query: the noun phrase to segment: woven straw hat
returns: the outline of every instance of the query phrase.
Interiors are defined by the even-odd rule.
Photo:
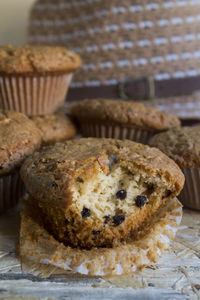
[[[182,118],[200,118],[200,69],[200,0],[175,0],[171,1],[157,0],[146,0],[142,1],[136,0],[70,0],[38,0],[31,11],[28,35],[29,43],[36,44],[64,45],[80,54],[84,63],[82,69],[77,72],[69,93],[69,99],[76,99],[102,97],[110,98],[135,99],[143,101],[148,99],[147,103],[161,109],[177,115]]]

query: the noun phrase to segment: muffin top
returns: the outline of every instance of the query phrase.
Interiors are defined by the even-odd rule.
[[[64,114],[56,113],[55,114],[51,114],[40,116],[36,116],[31,118],[40,131],[41,132],[42,140],[44,144],[48,144],[66,140],[72,138],[76,133],[76,129],[74,125],[70,119],[66,116]]]
[[[189,168],[200,168],[200,126],[195,126],[193,127],[186,127],[174,128],[168,131],[158,134],[151,138],[150,142],[149,142],[151,146],[157,147],[174,160],[182,167]]]
[[[41,137],[40,132],[33,122],[26,117],[26,116],[21,113],[9,111],[0,110],[0,177],[6,175],[10,173],[17,167],[21,164],[25,157],[33,152],[41,143]]]
[[[179,119],[173,115],[167,114],[154,108],[146,106],[140,103],[132,101],[128,101],[100,99],[88,100],[87,99],[75,105],[72,109],[72,113],[78,120],[83,122],[88,120],[97,122],[100,121],[117,124],[128,126],[134,126],[145,129],[155,131],[165,130],[169,128],[175,127],[180,125]]]
[[[81,66],[81,60],[79,56],[73,52],[68,50],[63,47],[39,46],[31,46],[28,45],[24,46],[0,46],[0,73],[13,74],[19,74],[21,75],[26,74],[30,74],[34,73],[34,75],[38,73],[68,73],[74,71]]]
[[[29,193],[36,199],[38,197],[48,199],[48,201],[54,200],[54,206],[58,198],[59,205],[65,204],[67,205],[71,203],[71,193],[66,192],[73,183],[73,178],[80,180],[79,176],[84,170],[87,175],[87,179],[98,173],[99,166],[105,174],[109,173],[110,166],[114,163],[116,159],[123,162],[124,166],[127,167],[131,164],[139,167],[152,176],[164,176],[168,182],[175,184],[177,191],[180,191],[184,182],[184,176],[177,164],[158,149],[147,146],[127,140],[104,139],[90,138],[82,138],[43,147],[26,159],[21,169],[21,175]]]

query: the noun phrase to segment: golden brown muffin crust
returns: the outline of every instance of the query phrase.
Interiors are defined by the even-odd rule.
[[[108,159],[110,155],[118,155],[118,159],[127,162],[127,164],[132,163],[136,166],[140,166],[153,176],[161,174],[165,176],[169,180],[175,182],[178,190],[182,188],[184,181],[184,176],[177,165],[169,158],[158,149],[147,146],[127,140],[123,140],[88,138],[83,138],[44,147],[33,153],[24,163],[21,170],[22,177],[29,192],[32,196],[42,198],[52,202],[58,201],[58,206],[62,203],[67,207],[71,202],[71,197],[67,192],[73,178],[78,176],[83,170],[87,170],[86,174],[88,178],[94,174],[95,170],[95,163],[100,165],[105,174],[109,172]],[[55,182],[58,188],[55,194]]]
[[[87,99],[75,105],[72,109],[72,114],[81,122],[87,121],[87,120],[96,122],[100,121],[128,126],[134,126],[149,130],[155,131],[159,131],[178,126],[180,126],[180,122],[178,118],[172,115],[163,112],[151,107],[146,106],[140,103],[132,101],[111,100],[103,99],[99,99],[89,100]]]
[[[0,73],[13,74],[20,75],[31,74],[56,73],[69,73],[74,71],[81,66],[81,60],[79,56],[73,52],[68,50],[63,47],[39,46],[31,46],[28,45],[24,46],[0,46]]]
[[[175,128],[170,130],[163,133],[158,134],[151,138],[149,143],[150,145],[158,148],[178,163],[181,167],[190,168],[200,168],[200,126],[195,126],[193,127],[187,127]]]
[[[137,229],[145,219],[158,209],[161,204],[179,194],[184,182],[184,176],[177,165],[159,150],[127,140],[99,139],[90,138],[64,142],[42,148],[26,160],[21,170],[21,176],[30,195],[30,201],[40,210],[44,225],[58,240],[74,247],[90,248],[95,246],[111,246],[116,245],[127,238],[131,231]],[[148,200],[148,205],[136,203],[136,199],[142,202],[145,194],[145,204]],[[126,193],[124,199],[117,195],[119,191],[121,196],[121,190]]]
[[[34,123],[21,113],[9,111],[0,110],[0,176],[7,174],[11,172],[22,163],[26,156],[32,153],[34,149],[40,146],[41,140],[41,136],[39,131],[36,127]]]
[[[63,141],[71,138],[75,136],[76,132],[76,128],[75,126],[69,118],[63,114],[59,113],[54,113],[56,114],[51,114],[47,115],[39,116],[32,117],[32,119],[35,124],[39,129],[41,133],[42,139],[44,144],[48,144]]]

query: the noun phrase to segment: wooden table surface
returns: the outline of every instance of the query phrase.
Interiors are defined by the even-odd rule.
[[[141,272],[127,276],[122,276],[104,279],[100,278],[83,276],[76,274],[72,275],[57,269],[49,278],[42,278],[29,273],[22,273],[20,261],[18,254],[18,246],[20,219],[19,207],[1,216],[0,219],[0,299],[63,299],[96,299],[113,299],[117,300],[130,299],[150,300],[173,299],[200,299],[200,213],[189,210],[184,210],[183,219],[175,240],[173,241],[169,250],[160,258],[158,262],[150,267],[146,268]]]

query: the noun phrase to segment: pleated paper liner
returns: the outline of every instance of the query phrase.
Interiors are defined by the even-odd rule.
[[[0,108],[21,112],[29,116],[40,115],[51,113],[55,111],[64,101],[72,78],[72,73],[68,74],[39,76],[13,76],[15,75],[8,76],[4,75],[0,77]]]
[[[200,210],[200,170],[195,168],[182,168],[182,170],[185,176],[185,184],[183,189],[179,197],[180,200],[184,206],[189,208],[194,209]]]
[[[33,210],[27,206],[22,214],[20,237],[20,252],[23,268],[23,262],[28,264],[29,272],[37,271],[41,276],[46,276],[46,271],[48,266],[62,269],[74,273],[79,273],[94,276],[101,276],[124,275],[140,270],[144,267],[153,264],[169,246],[170,242],[174,238],[182,217],[182,206],[176,198],[168,202],[158,210],[156,214],[152,215],[134,239],[115,248],[94,248],[90,250],[83,250],[66,246],[54,239],[38,222],[38,214],[36,213],[33,220]],[[24,265],[24,270],[27,268]]]
[[[14,206],[18,203],[18,201],[24,194],[25,189],[22,181],[19,174],[19,172],[18,170],[16,171],[10,175],[5,176],[1,178],[0,179],[0,214],[1,214],[10,208]]]
[[[125,139],[129,139],[140,143],[147,144],[149,138],[153,136],[155,132],[145,130],[135,127],[128,127],[121,125],[117,125],[105,124],[89,122],[88,123],[84,122],[82,123],[81,124],[81,130],[84,137],[93,137],[104,138]]]

